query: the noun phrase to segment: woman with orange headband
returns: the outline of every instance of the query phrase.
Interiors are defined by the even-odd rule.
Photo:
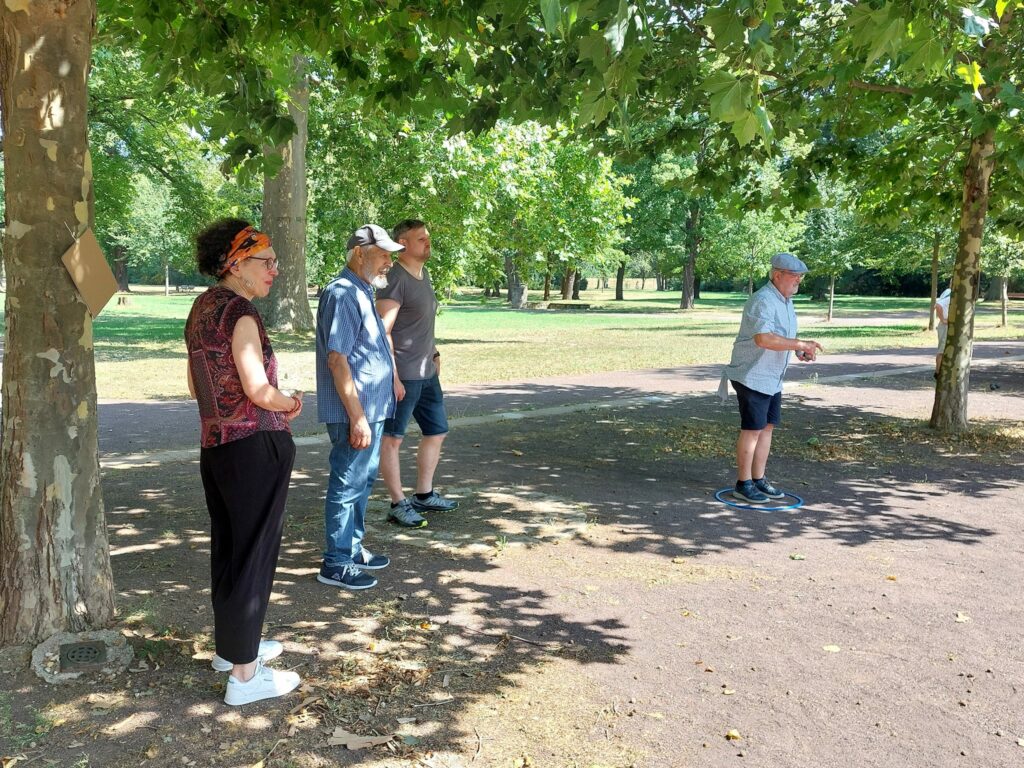
[[[299,685],[297,673],[266,668],[263,663],[281,654],[283,647],[278,641],[260,639],[275,573],[283,526],[286,499],[295,452],[289,423],[302,412],[302,392],[290,397],[277,388],[277,362],[253,299],[268,296],[277,272],[277,260],[268,237],[243,219],[220,219],[196,237],[198,269],[219,281],[195,300],[184,329],[189,358],[188,388],[198,402],[201,422],[200,470],[211,521],[211,569],[216,651],[212,664],[215,669],[229,673],[224,702],[238,705],[286,694]]]

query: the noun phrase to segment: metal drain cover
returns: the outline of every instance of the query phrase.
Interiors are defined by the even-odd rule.
[[[105,643],[101,641],[82,642],[59,645],[60,672],[64,673],[88,671],[98,669],[104,666],[107,661],[107,648]]]

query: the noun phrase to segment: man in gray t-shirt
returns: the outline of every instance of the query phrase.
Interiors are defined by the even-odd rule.
[[[441,357],[436,347],[434,332],[438,303],[425,265],[431,254],[430,234],[423,221],[408,218],[396,227],[392,236],[395,241],[405,246],[388,275],[388,287],[377,290],[377,308],[389,337],[395,361],[394,387],[397,403],[394,417],[385,421],[380,464],[381,474],[391,497],[389,520],[404,527],[417,528],[428,524],[422,513],[451,511],[459,505],[438,493],[433,486],[433,477],[440,458],[442,444],[449,429],[440,382]],[[417,474],[416,491],[412,498],[406,498],[401,482],[399,451],[410,418],[415,418],[422,433],[417,455]]]

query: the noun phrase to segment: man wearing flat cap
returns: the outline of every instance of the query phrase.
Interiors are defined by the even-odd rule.
[[[394,413],[393,364],[387,335],[375,306],[374,289],[386,286],[393,255],[405,247],[393,241],[381,226],[370,224],[358,228],[348,240],[347,266],[324,290],[319,301],[317,317],[316,362],[318,420],[326,424],[332,447],[329,458],[330,470],[325,501],[326,545],[318,582],[355,591],[374,587],[378,581],[367,572],[384,568],[391,562],[385,555],[373,554],[363,546],[367,501],[378,472],[383,424]]]
[[[800,361],[813,361],[823,348],[819,342],[797,338],[797,321],[792,299],[808,269],[800,259],[788,253],[777,253],[772,257],[770,280],[750,297],[744,307],[740,328],[733,347],[731,361],[723,373],[719,393],[724,401],[728,395],[728,383],[732,383],[738,401],[741,423],[736,449],[737,480],[733,496],[748,503],[761,504],[786,496],[767,479],[766,470],[774,426],[780,423],[783,380],[792,351]]]

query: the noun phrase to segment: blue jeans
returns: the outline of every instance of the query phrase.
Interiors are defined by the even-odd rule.
[[[349,443],[349,423],[327,423],[327,429],[332,445],[329,461],[330,470],[325,501],[326,548],[324,554],[324,565],[332,567],[353,563],[353,557],[361,551],[365,528],[365,515],[369,496],[378,473],[383,425],[383,420],[369,424],[372,435],[371,446],[362,450],[355,450]]]

